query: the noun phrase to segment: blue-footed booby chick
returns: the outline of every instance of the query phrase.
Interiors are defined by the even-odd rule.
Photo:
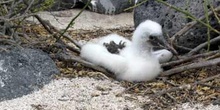
[[[124,47],[131,45],[132,42],[129,40],[119,35],[115,34],[111,34],[94,40],[93,41],[101,45],[102,45],[106,46],[109,52],[112,53],[118,54]],[[158,59],[160,63],[164,63],[169,61],[173,56],[173,53],[166,49],[162,49],[153,51],[152,50],[152,54]],[[116,46],[118,47],[115,47]]]
[[[132,41],[130,41],[116,34],[112,34],[105,37],[99,39],[95,39],[82,46],[80,56],[84,59],[90,62],[103,67],[114,73],[119,80],[136,81],[148,81],[153,79],[158,76],[161,72],[162,70],[158,59],[153,52],[152,53],[153,44],[158,43],[158,42],[163,45],[174,51],[168,44],[162,34],[162,30],[161,25],[155,22],[150,20],[146,20],[139,25],[134,32],[133,36],[132,37]],[[111,41],[112,39],[118,45],[121,41],[125,42],[125,47],[121,49],[119,53],[117,54],[111,54],[103,44],[107,41]]]

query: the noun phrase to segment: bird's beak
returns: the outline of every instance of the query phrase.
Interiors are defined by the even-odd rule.
[[[157,39],[160,44],[164,46],[166,46],[164,47],[171,51],[174,55],[178,55],[178,52],[170,45],[169,44],[163,36],[159,38],[157,38]]]

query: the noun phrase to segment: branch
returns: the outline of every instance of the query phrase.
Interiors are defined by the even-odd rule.
[[[208,4],[207,0],[203,0],[203,7],[205,12],[205,16],[206,20],[205,18],[207,24],[210,25],[209,17],[208,12],[208,5],[211,5],[209,4]],[[210,28],[207,28],[207,43],[208,41],[207,47],[207,51],[211,50],[210,49],[210,38],[211,40],[210,33]],[[214,13],[213,12],[213,14],[214,14]]]
[[[162,73],[162,76],[168,76],[173,75],[177,73],[182,72],[187,70],[200,68],[208,66],[212,66],[220,63],[220,58],[216,58],[211,60],[198,62],[197,63],[193,63],[186,65],[174,68],[166,71]]]
[[[188,57],[188,56],[185,58],[183,58],[179,60],[169,62],[161,64],[162,67],[170,66],[182,63],[192,60],[193,60],[199,57],[205,57],[213,55],[219,52],[220,52],[219,50],[215,50],[217,51],[213,51],[205,53],[195,55]]]
[[[42,19],[39,15],[34,15],[34,16],[41,24],[41,26],[42,24],[44,28],[51,34],[56,38],[58,38],[58,36],[54,34],[54,33],[47,25],[46,21]]]
[[[178,45],[175,43],[173,43],[173,46],[177,48],[175,49],[179,49],[183,50],[188,51],[188,52],[192,50],[191,48],[186,47]]]
[[[49,33],[53,35],[54,33],[50,30],[53,29],[58,33],[61,34],[61,32],[49,22],[47,22],[40,17],[41,16],[35,15],[33,16],[36,17],[38,20],[44,27]],[[63,36],[65,38],[75,45],[79,48],[81,48],[81,47],[78,43],[78,42],[71,38],[70,35],[69,35],[65,33]],[[54,38],[58,39],[58,36],[56,35],[57,37]]]
[[[38,21],[42,24],[45,29],[57,39],[58,39],[58,36],[50,29],[53,29],[60,34],[62,33],[59,31],[57,30],[59,29],[57,29],[48,22],[47,22],[40,17],[41,16],[35,15],[33,16],[38,19]],[[80,47],[78,43],[76,42],[78,41],[76,41],[69,36],[68,34],[64,34],[63,36],[65,36],[63,37],[67,39],[78,47],[79,46]],[[76,53],[81,53],[79,51]],[[74,49],[77,50],[79,49]]]
[[[6,39],[0,39],[0,43],[3,44],[7,44],[12,45],[20,49],[24,48],[19,45],[19,44],[12,40]]]
[[[114,78],[115,78],[115,76],[107,71],[107,70],[99,66],[93,64],[84,60],[77,56],[71,55],[73,54],[69,55],[68,55],[61,53],[61,54],[54,56],[52,56],[52,58],[56,58],[56,59],[68,62],[77,62],[83,65],[84,66],[92,69],[103,73],[107,76]]]
[[[24,10],[23,14],[27,13],[30,9],[34,2],[34,0],[33,0],[29,3],[26,1],[23,2],[27,7],[25,11]]]
[[[193,49],[188,53],[189,57],[191,55],[193,55],[203,48],[207,46],[209,44],[208,40],[207,42],[205,42],[199,45]],[[216,43],[220,41],[220,36],[216,37],[210,40],[210,44],[212,44]]]
[[[57,47],[57,48],[65,50],[68,49],[73,52],[78,53],[80,53],[80,50],[75,48],[71,46],[66,43],[62,42],[57,42],[52,45]]]
[[[0,4],[2,5],[3,4],[7,4],[8,3],[13,2],[13,0],[9,0],[7,1],[1,1]]]
[[[86,4],[81,10],[70,22],[63,32],[61,33],[60,34],[59,39],[58,37],[57,42],[64,34],[73,24],[74,26],[74,22],[81,14],[89,4],[91,1],[92,0],[89,0],[89,2],[88,0]]]
[[[220,23],[220,19],[217,14],[217,13],[212,5],[210,6],[212,11],[213,12],[215,17],[218,21],[219,25]]]

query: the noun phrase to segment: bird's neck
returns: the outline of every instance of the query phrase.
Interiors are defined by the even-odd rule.
[[[132,39],[132,46],[131,44],[132,48],[134,48],[137,53],[144,55],[151,55],[152,49],[152,48],[151,44],[147,43],[145,38],[147,37],[142,36],[144,37],[140,36],[144,34],[134,33]]]

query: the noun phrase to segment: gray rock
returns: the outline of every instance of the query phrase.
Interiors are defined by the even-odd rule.
[[[80,5],[80,3],[83,3],[79,1],[81,0],[54,0],[55,2],[51,8],[50,10],[54,11],[61,10],[70,9],[76,7]]]
[[[59,71],[53,61],[47,54],[40,50],[28,49],[14,49],[6,51],[1,51],[0,54],[0,101],[7,100],[15,98],[20,97],[40,88],[45,84],[50,82],[51,79],[53,79],[53,75],[59,73]]]
[[[118,14],[124,11],[124,9],[128,8],[129,7],[134,5],[135,0],[92,0],[91,3],[91,7],[90,7],[92,11],[104,14],[108,14],[112,15],[113,14]],[[87,3],[88,0],[83,0],[85,4],[86,3]]]
[[[134,17],[135,27],[136,27],[143,21],[147,19],[150,19],[156,21],[162,25],[165,34],[167,34],[170,36],[174,35],[177,32],[184,27],[185,24],[190,22],[191,20],[185,16],[185,15],[174,10],[162,4],[161,4],[154,0],[147,0],[149,1],[145,3],[138,7],[134,10]],[[178,45],[186,47],[192,48],[198,45],[203,42],[207,41],[207,28],[199,24],[198,24],[178,39],[177,40]],[[186,10],[191,13],[198,18],[205,15],[202,1],[204,0],[166,0],[166,2],[184,10]],[[218,25],[217,21],[213,15],[211,18],[210,16],[210,23],[214,28],[219,29],[220,29],[220,25]],[[209,0],[210,4],[215,7],[220,5],[220,1],[218,0]],[[218,35],[212,32],[210,36],[214,37]]]
[[[215,99],[217,100],[212,101],[213,105],[219,105],[220,107],[220,99]]]
[[[124,9],[125,9],[129,7],[134,5],[135,0],[92,0],[90,4],[89,5],[89,9],[92,11],[97,12],[103,14],[110,14],[110,15],[114,14],[118,14],[124,11]],[[57,10],[68,9],[79,6],[83,7],[89,0],[55,0],[55,3],[53,7],[52,6],[52,10]]]

